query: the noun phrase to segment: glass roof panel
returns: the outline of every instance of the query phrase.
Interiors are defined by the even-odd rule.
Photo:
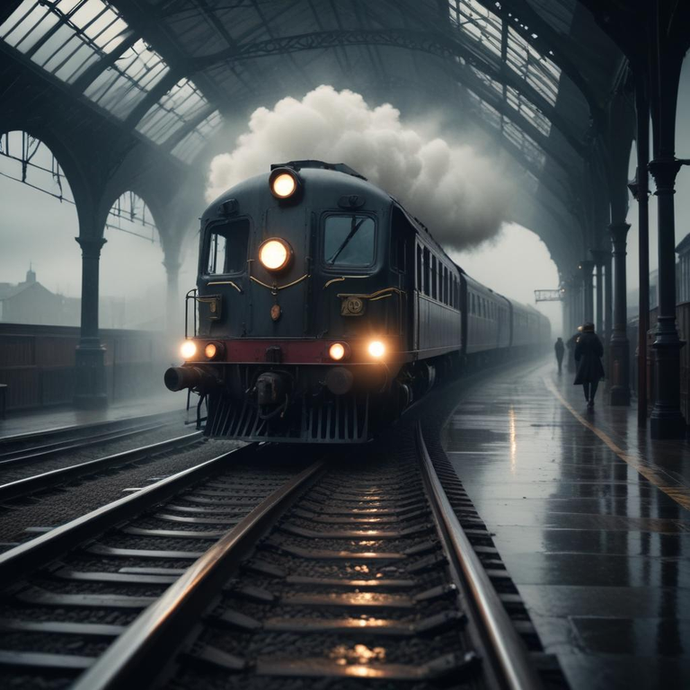
[[[449,0],[449,8],[451,23],[466,33],[476,41],[496,55],[501,55],[501,45],[502,19],[474,0]]]
[[[519,34],[510,27],[508,33],[507,58],[508,65],[524,79],[553,105],[556,103],[560,75],[560,71],[549,58],[542,55],[537,51]]]
[[[116,62],[105,70],[86,88],[85,95],[100,106],[108,110],[117,117],[124,119],[144,97],[163,77],[170,70],[159,54],[150,48],[143,40],[139,39],[121,55]]]
[[[160,143],[200,113],[208,104],[193,82],[187,79],[183,79],[173,86],[146,114],[137,125],[137,130],[150,138],[156,143]]]
[[[219,112],[217,111],[208,117],[193,130],[182,139],[172,150],[173,155],[186,162],[191,163],[201,151],[204,145],[211,136],[219,129],[222,124],[222,118]]]
[[[90,66],[118,48],[129,32],[128,26],[114,7],[103,0],[25,0],[0,27],[0,37],[25,54],[34,62],[67,83],[72,83]],[[166,73],[168,68],[163,59],[140,38],[135,44],[128,49],[86,89],[85,95],[120,118],[126,117],[131,110]]]
[[[540,94],[552,105],[556,102],[560,77],[560,70],[549,57],[541,54],[512,27],[507,27],[506,65]],[[495,56],[502,56],[503,19],[475,0],[449,0],[450,22],[472,40]]]
[[[551,122],[529,101],[518,91],[512,87],[506,87],[506,102],[510,105],[533,124],[540,132],[546,136],[550,135],[551,126]]]
[[[6,20],[0,27],[0,37],[10,45],[24,52],[30,50],[40,38],[54,26],[59,20],[58,16],[50,12],[49,8],[41,5],[35,0],[24,0],[19,6]]]

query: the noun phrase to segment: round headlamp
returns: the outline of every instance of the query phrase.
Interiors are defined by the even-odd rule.
[[[292,170],[288,168],[277,168],[271,172],[269,179],[269,184],[270,190],[274,197],[280,200],[285,200],[296,196],[300,186],[300,181],[296,173]]]
[[[195,355],[197,351],[197,347],[195,343],[190,340],[186,340],[182,345],[180,349],[181,355],[186,360],[192,359]]]
[[[347,343],[335,342],[329,348],[329,357],[334,361],[341,361],[349,358],[350,354],[350,349]]]
[[[211,360],[216,359],[222,356],[224,351],[224,346],[220,343],[210,342],[205,346],[204,350],[204,354],[207,359]]]
[[[262,243],[259,248],[259,259],[261,263],[267,270],[274,271],[279,271],[287,267],[290,261],[292,252],[290,247],[286,241],[276,238],[271,238]]]
[[[384,343],[380,341],[374,341],[370,342],[368,346],[368,351],[371,357],[376,359],[380,359],[384,356],[386,349]]]

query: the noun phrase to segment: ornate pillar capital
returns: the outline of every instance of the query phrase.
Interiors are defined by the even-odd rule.
[[[85,258],[93,258],[97,259],[100,257],[100,253],[107,240],[101,237],[75,237],[75,241],[79,244],[82,250],[82,256]]]
[[[676,177],[681,168],[683,163],[674,156],[659,156],[650,162],[648,168],[654,178],[656,186],[655,195],[675,194],[675,183]]]
[[[611,251],[606,249],[590,249],[589,251],[593,258],[596,266],[602,266],[606,264],[610,259],[611,255]]]
[[[608,227],[613,247],[613,255],[621,254],[625,255],[626,249],[627,234],[631,225],[626,222],[617,222],[615,223],[611,223]]]

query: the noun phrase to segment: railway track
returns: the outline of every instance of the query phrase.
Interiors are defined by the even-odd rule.
[[[5,483],[0,485],[0,504],[6,503],[14,499],[45,490],[55,489],[68,482],[118,467],[122,467],[132,463],[154,458],[164,453],[177,451],[202,441],[203,435],[201,431],[190,433],[157,443],[149,444],[118,453],[58,468]]]
[[[376,445],[359,452],[359,459],[342,457],[318,462],[313,450],[251,445],[168,478],[0,556],[0,579],[15,581],[0,611],[0,681],[4,687],[73,687],[79,690],[130,687],[194,687],[283,688],[292,680],[304,687],[323,687],[329,681],[344,689],[403,683],[422,688],[439,682],[493,688],[540,688],[541,680],[456,515],[462,497],[443,484],[453,479],[434,469],[419,431],[388,450]],[[304,454],[300,459],[283,457],[289,452]]]
[[[133,420],[129,419],[58,428],[0,438],[0,471],[12,467],[43,461],[65,453],[77,451],[94,445],[114,442],[153,431],[165,426],[179,422],[179,412],[150,415]]]

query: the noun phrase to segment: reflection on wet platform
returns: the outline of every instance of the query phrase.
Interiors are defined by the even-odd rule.
[[[494,536],[494,542],[522,596],[547,652],[556,653],[574,690],[598,688],[690,688],[690,512],[683,507],[690,504],[690,451],[685,441],[653,444],[636,430],[633,410],[607,407],[601,394],[595,414],[586,412],[581,388],[572,386],[570,378],[556,379],[551,366],[492,377],[484,387],[469,393],[444,428],[443,445],[478,512]]]

